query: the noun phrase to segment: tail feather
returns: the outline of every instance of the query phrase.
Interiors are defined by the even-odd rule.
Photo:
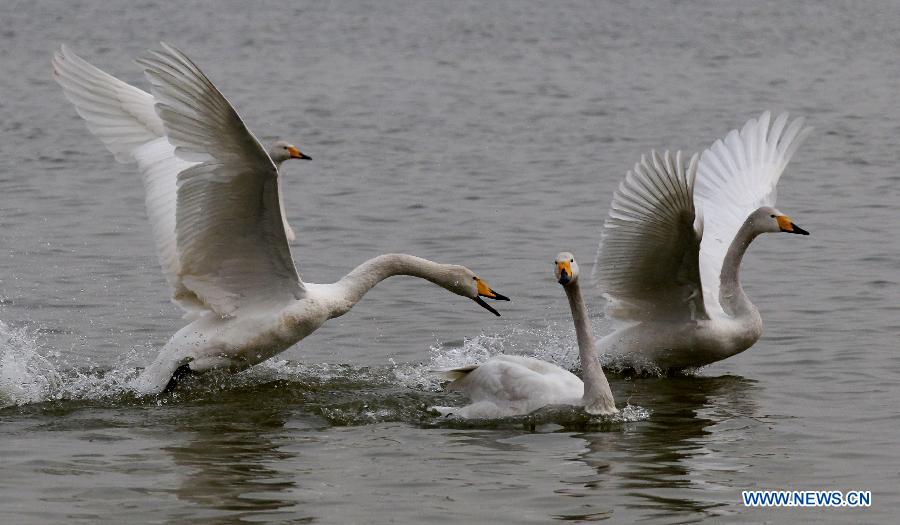
[[[478,368],[479,365],[475,364],[458,368],[438,370],[430,370],[430,373],[434,374],[444,379],[451,381],[456,381],[465,377],[474,370]]]

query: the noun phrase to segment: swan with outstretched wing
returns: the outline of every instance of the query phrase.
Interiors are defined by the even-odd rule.
[[[436,263],[406,254],[387,254],[368,260],[334,284],[303,283],[295,267],[287,240],[294,236],[284,216],[279,163],[290,158],[309,158],[292,145],[279,141],[267,153],[227,100],[191,60],[173,46],[164,45],[139,61],[153,86],[150,94],[104,73],[63,47],[53,57],[55,77],[90,129],[121,162],[136,162],[144,180],[147,208],[161,265],[173,292],[173,299],[186,310],[191,323],[176,333],[134,383],[134,390],[145,395],[173,388],[181,375],[221,368],[238,371],[258,363],[290,347],[320,327],[327,320],[345,314],[377,283],[395,274],[420,277],[471,300],[499,316],[481,297],[508,301],[466,267]]]
[[[701,155],[686,159],[681,153],[644,156],[628,174],[615,194],[604,227],[593,275],[608,301],[606,315],[625,325],[599,342],[600,352],[626,356],[626,361],[637,367],[654,366],[667,371],[703,366],[742,352],[754,344],[763,332],[760,314],[745,294],[739,281],[740,262],[751,241],[764,232],[780,232],[809,235],[775,207],[777,183],[789,160],[811,130],[804,126],[802,117],[789,123],[787,114],[780,114],[772,123],[768,111],[717,141]]]

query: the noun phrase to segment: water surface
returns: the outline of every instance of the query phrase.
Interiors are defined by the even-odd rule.
[[[897,431],[900,247],[897,219],[900,119],[899,8],[891,2],[656,2],[648,3],[400,2],[287,3],[199,2],[188,7],[153,1],[119,5],[87,0],[79,2],[12,2],[0,7],[3,75],[0,79],[0,297],[0,465],[0,521],[11,523],[239,523],[243,522],[408,523],[596,521],[889,522],[899,504]],[[316,161],[286,165],[288,215],[298,235],[292,251],[305,280],[330,283],[370,256],[397,251],[469,266],[514,302],[500,305],[502,318],[426,283],[400,278],[383,283],[349,314],[333,321],[276,360],[234,377],[211,377],[165,399],[134,399],[122,387],[182,323],[157,265],[135,168],[117,164],[85,127],[50,76],[49,56],[60,42],[127,81],[147,87],[133,59],[161,39],[179,46],[206,70],[262,139],[288,138]],[[813,235],[760,237],[743,266],[744,287],[762,312],[766,332],[753,349],[684,378],[610,376],[613,390],[629,417],[597,422],[563,409],[507,421],[472,424],[439,422],[426,407],[464,401],[442,391],[428,369],[476,361],[500,351],[535,355],[572,368],[577,354],[565,298],[551,276],[554,254],[569,249],[589,268],[611,195],[627,169],[651,148],[696,150],[766,109],[804,115],[816,130],[798,152],[779,186],[779,207]],[[760,510],[741,507],[740,491],[747,488],[872,490],[874,506],[867,510]],[[598,335],[607,331],[599,298],[591,299]]]

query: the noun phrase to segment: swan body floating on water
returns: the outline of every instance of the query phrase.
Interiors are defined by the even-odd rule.
[[[603,354],[623,355],[636,369],[652,365],[666,371],[697,367],[724,359],[751,347],[762,334],[762,317],[743,291],[739,277],[740,263],[749,244],[759,235],[770,231],[809,235],[775,207],[777,181],[799,145],[811,131],[799,117],[788,124],[788,114],[780,114],[770,126],[769,112],[748,121],[740,131],[734,130],[698,156],[685,161],[681,153],[645,156],[627,175],[614,196],[604,227],[593,275],[607,299],[607,316],[626,325],[601,340],[598,347]]]
[[[180,376],[220,368],[238,371],[265,360],[295,344],[329,320],[347,313],[375,284],[393,275],[409,275],[425,279],[454,293],[469,298],[499,316],[481,297],[508,301],[466,267],[436,263],[406,254],[387,254],[368,260],[334,284],[303,283],[291,257],[288,239],[292,234],[285,220],[278,167],[283,160],[308,158],[292,145],[279,141],[267,153],[227,100],[191,60],[175,48],[162,43],[162,49],[139,61],[152,84],[152,95],[123,82],[94,67],[63,47],[53,57],[55,77],[90,129],[121,162],[136,162],[144,180],[147,208],[161,265],[173,292],[173,300],[185,309],[191,322],[176,333],[162,349],[155,361],[139,375],[132,387],[140,394],[152,394],[173,388]]]
[[[480,364],[439,372],[451,381],[446,389],[463,391],[470,399],[472,404],[460,408],[446,407],[433,407],[442,414],[466,418],[488,419],[527,414],[548,405],[566,405],[583,406],[588,413],[602,415],[617,413],[612,393],[599,361],[590,322],[578,281],[579,269],[573,255],[562,251],[554,262],[556,279],[563,286],[569,302],[575,326],[584,381],[568,371],[548,362],[526,356],[498,355]]]

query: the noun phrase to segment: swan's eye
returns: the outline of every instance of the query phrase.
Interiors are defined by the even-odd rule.
[[[574,259],[570,259],[570,263],[574,263]]]
[[[775,218],[776,216],[777,215],[773,214],[769,216],[772,218]]]

